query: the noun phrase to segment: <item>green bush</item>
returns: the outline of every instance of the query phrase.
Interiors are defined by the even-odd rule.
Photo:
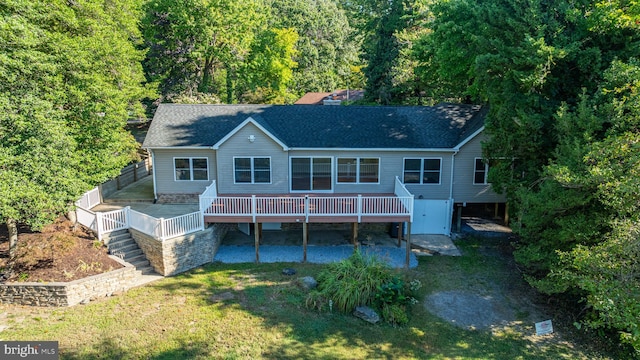
[[[318,287],[316,292],[309,293],[307,304],[313,303],[312,307],[323,308],[316,303],[318,299],[332,300],[332,309],[345,312],[350,312],[357,306],[372,305],[379,287],[390,281],[394,276],[394,271],[388,264],[374,255],[363,254],[357,249],[350,257],[342,261],[330,264],[318,274]]]
[[[387,322],[394,325],[402,325],[408,322],[408,308],[417,301],[414,297],[415,292],[420,288],[421,284],[418,280],[406,281],[383,260],[372,254],[363,254],[357,249],[353,255],[342,261],[330,264],[318,274],[318,288],[307,295],[306,303],[307,307],[319,310],[350,312],[356,307],[365,305],[374,307],[380,312],[383,319]]]

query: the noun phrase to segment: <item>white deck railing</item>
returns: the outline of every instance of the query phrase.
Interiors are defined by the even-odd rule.
[[[413,196],[347,196],[343,197],[329,196],[314,196],[294,197],[288,196],[272,197],[254,196],[248,197],[218,197],[212,199],[208,206],[203,206],[203,216],[232,217],[244,216],[251,217],[255,223],[256,217],[279,217],[283,216],[292,217],[305,217],[305,222],[311,217],[333,217],[356,216],[359,222],[363,216],[411,216],[413,201]]]
[[[87,206],[94,206],[96,188],[90,192],[84,194],[82,198],[76,202],[76,211],[77,221],[81,224],[95,231],[100,239],[106,234],[119,230],[132,228],[160,240],[164,240],[173,237],[184,235],[204,229],[204,219],[200,211],[174,217],[168,219],[158,218],[133,210],[128,207],[107,212],[94,212],[84,207]],[[99,192],[97,197],[99,205]]]
[[[333,217],[356,216],[359,223],[363,216],[409,216],[413,221],[413,196],[396,176],[394,196],[294,196],[268,196],[220,197],[217,193],[215,180],[211,183],[199,197],[199,211],[167,219],[158,218],[133,210],[129,207],[108,212],[94,212],[89,209],[101,203],[98,187],[86,193],[76,202],[78,222],[96,231],[100,240],[104,234],[119,230],[132,228],[160,240],[204,230],[204,216],[232,217],[237,216],[249,216],[255,223],[256,217],[304,217],[306,222],[313,217]]]
[[[410,222],[413,222],[413,213],[414,195],[409,192],[404,185],[398,176],[396,176],[395,181],[395,185],[394,194],[402,201],[402,205],[409,211],[410,217]]]
[[[199,195],[199,210],[204,213],[205,209],[212,204],[213,200],[217,197],[217,190],[216,181],[214,180],[204,191],[203,193]]]

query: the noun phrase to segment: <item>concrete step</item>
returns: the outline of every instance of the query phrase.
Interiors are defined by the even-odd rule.
[[[141,275],[160,275],[156,273],[152,266],[149,266],[145,267],[137,268]]]

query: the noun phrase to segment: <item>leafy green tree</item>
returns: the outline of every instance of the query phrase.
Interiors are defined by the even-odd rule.
[[[162,95],[200,92],[204,93],[225,94],[227,102],[232,103],[237,96],[234,91],[234,84],[242,64],[248,55],[255,33],[263,29],[265,9],[258,0],[241,1],[223,0],[160,0],[146,3],[142,26],[146,46],[149,50],[144,64],[147,75],[151,81],[157,82]]]
[[[0,105],[4,111],[0,115],[0,218],[8,224],[13,247],[17,238],[17,223],[24,223],[36,229],[67,211],[80,194],[101,182],[116,175],[122,167],[132,160],[136,147],[133,137],[124,129],[127,119],[142,113],[141,99],[154,93],[142,85],[144,78],[140,62],[143,54],[133,46],[140,38],[137,26],[139,15],[139,4],[127,1],[42,1],[6,0],[0,4],[0,47]]]
[[[320,0],[316,1],[298,0],[272,0],[270,7],[270,14],[269,27],[276,28],[294,28],[299,36],[295,46],[298,51],[294,59],[298,64],[293,73],[292,83],[290,86],[291,92],[300,95],[310,91],[332,91],[342,87],[350,86],[348,78],[351,73],[350,67],[358,63],[357,54],[357,45],[352,36],[354,30],[350,25],[345,12],[338,4],[337,0]]]
[[[273,103],[282,103],[293,102],[297,97],[288,91],[288,86],[291,82],[293,77],[293,71],[297,64],[293,59],[296,53],[295,45],[298,39],[298,33],[293,29],[270,29],[260,36],[255,43],[247,62],[246,71],[247,82],[253,97],[250,102]]]
[[[417,72],[433,97],[443,99],[452,98],[489,104],[490,110],[486,127],[492,138],[485,145],[485,156],[496,160],[489,177],[496,189],[505,191],[517,214],[514,229],[520,236],[515,254],[532,284],[548,293],[564,293],[584,297],[593,312],[586,322],[595,327],[615,328],[622,332],[624,340],[638,348],[637,312],[639,302],[637,268],[633,255],[621,255],[637,244],[637,236],[633,235],[638,221],[636,208],[640,200],[637,179],[638,94],[638,58],[640,54],[640,8],[635,1],[610,1],[561,2],[494,0],[480,3],[462,0],[439,2],[432,7],[433,21],[429,24],[430,30],[417,44],[414,55],[420,62]],[[613,291],[605,282],[626,286],[626,291]],[[616,256],[601,255],[602,250]]]

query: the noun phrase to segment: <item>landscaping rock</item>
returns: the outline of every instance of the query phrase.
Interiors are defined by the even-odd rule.
[[[291,276],[296,274],[296,270],[292,268],[285,268],[282,270],[282,274],[284,275]]]
[[[307,290],[315,289],[316,288],[318,284],[315,278],[314,278],[310,276],[307,276],[300,279],[302,286]]]
[[[380,317],[377,312],[373,309],[367,306],[360,306],[355,308],[353,315],[357,317],[370,323],[375,324],[379,322],[380,321]]]

